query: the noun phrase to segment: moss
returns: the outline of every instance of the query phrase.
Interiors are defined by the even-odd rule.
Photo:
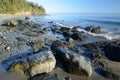
[[[10,71],[16,71],[20,73],[24,74],[24,71],[30,66],[28,64],[22,61],[18,61],[20,62],[16,62],[10,66],[7,70]]]
[[[16,71],[20,73],[25,75],[30,76],[31,72],[31,69],[37,65],[39,65],[43,63],[52,61],[52,58],[50,58],[43,60],[44,61],[39,60],[36,62],[32,61],[34,62],[25,62],[21,61],[13,63],[7,70],[13,72],[11,71]]]

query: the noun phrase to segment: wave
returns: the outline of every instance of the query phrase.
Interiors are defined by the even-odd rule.
[[[102,28],[101,31],[103,31],[99,34],[91,33],[90,31],[86,31],[85,29],[78,28],[78,31],[82,32],[80,31],[82,31],[86,33],[87,34],[94,36],[102,37],[107,39],[110,40],[115,40],[120,39],[120,34],[117,34],[113,32],[107,31],[107,30]],[[69,26],[65,25],[62,23],[56,23],[56,25],[63,27],[67,27],[72,28],[74,26]]]
[[[96,20],[92,20],[86,19],[85,21],[91,22],[95,22],[100,23],[109,24],[113,25],[120,26],[120,22],[114,21],[108,21]]]

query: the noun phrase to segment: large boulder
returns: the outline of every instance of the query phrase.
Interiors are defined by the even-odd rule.
[[[89,26],[84,29],[87,31],[91,31],[89,32],[96,33],[97,34],[101,32],[101,28],[99,27]]]
[[[91,76],[92,74],[92,68],[91,63],[89,59],[83,56],[69,50],[67,50],[61,47],[58,47],[56,54],[60,60],[63,64],[66,71],[72,74],[79,75]]]
[[[10,71],[15,71],[19,73],[21,73],[28,76],[34,76],[34,75],[46,72],[47,73],[51,71],[55,68],[56,62],[55,58],[52,53],[51,51],[41,51],[43,52],[39,52],[39,53],[28,56],[23,59],[21,59],[17,60],[10,65],[7,70]]]
[[[106,46],[105,53],[105,54],[107,57],[107,58],[111,60],[120,62],[120,46],[113,44]]]

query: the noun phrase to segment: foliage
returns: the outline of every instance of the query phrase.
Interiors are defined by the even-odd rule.
[[[0,13],[10,13],[11,14],[23,12],[30,12],[32,14],[45,14],[45,9],[41,6],[40,6],[37,4],[31,3],[33,2],[28,2],[25,0],[0,0]]]

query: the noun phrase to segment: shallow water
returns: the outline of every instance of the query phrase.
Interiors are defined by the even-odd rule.
[[[52,21],[58,25],[62,26],[67,27],[79,26],[84,27],[92,25],[96,26],[100,26],[102,28],[102,32],[99,34],[95,34],[88,32],[87,33],[93,36],[96,36],[103,37],[110,40],[116,39],[120,39],[120,14],[91,14],[75,13],[52,13],[54,14],[50,14],[46,16],[32,16],[33,21],[38,23],[43,22],[43,23],[47,22]]]

